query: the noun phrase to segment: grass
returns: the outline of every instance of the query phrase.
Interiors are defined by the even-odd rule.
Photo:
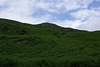
[[[69,28],[63,28],[56,25],[51,24],[47,23],[45,23],[37,25],[33,25],[22,23],[15,21],[4,19],[0,19],[0,67],[100,67],[100,31],[91,32],[78,30]]]

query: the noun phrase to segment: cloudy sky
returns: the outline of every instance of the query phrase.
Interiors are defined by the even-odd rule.
[[[61,26],[65,27],[69,27],[77,29],[86,30],[91,31],[100,30],[100,0],[0,0],[0,18],[4,18],[20,21],[25,23],[38,24],[44,22],[54,23]]]

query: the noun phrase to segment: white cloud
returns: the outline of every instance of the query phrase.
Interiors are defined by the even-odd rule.
[[[76,18],[77,19],[84,20],[90,17],[96,16],[100,16],[100,11],[91,10],[85,9],[84,9],[71,13],[72,17]]]
[[[100,7],[91,7],[91,10],[94,10],[100,12]]]
[[[4,18],[16,20],[24,23],[37,24],[47,21],[51,19],[51,15],[47,14],[43,16],[37,17],[25,16],[15,15],[17,14],[11,13],[4,13],[6,14],[2,14],[1,17]],[[13,16],[13,17],[12,18],[12,16]]]
[[[65,27],[78,28],[76,27],[82,24],[80,20],[66,20],[62,21],[58,20],[60,21],[56,21],[56,24],[60,26]]]
[[[100,17],[90,17],[90,18],[83,22],[80,20],[72,20],[74,21],[70,20],[60,21],[56,21],[57,23],[56,24],[58,25],[66,28],[69,27],[76,29],[85,30],[91,31],[100,30]]]
[[[0,6],[6,5],[4,4],[6,3],[10,0],[6,1],[8,0],[0,0]]]
[[[78,11],[71,13],[72,17],[76,19],[76,20],[80,20],[81,22],[80,21],[81,24],[75,28],[79,29],[91,31],[100,30],[100,10],[99,12],[100,8],[99,10],[100,7],[96,8],[91,8],[90,10],[88,9],[82,9]]]
[[[91,31],[100,30],[100,17],[90,17],[89,19],[77,27],[79,29]]]
[[[92,0],[81,0],[83,1],[79,0],[72,0],[74,1],[68,0],[55,0],[57,1],[53,0],[42,0],[37,3],[36,7],[41,8],[50,12],[56,12],[56,13],[69,11],[72,10],[80,8],[87,8],[90,3],[94,1]]]
[[[36,8],[46,10],[50,12],[56,12],[58,11],[52,8],[54,7],[52,3],[48,3],[41,1],[39,2],[35,5]]]
[[[77,29],[86,30],[91,31],[100,30],[100,10],[99,12],[100,8],[99,10],[100,7],[96,8],[91,8],[91,10],[87,9],[82,9],[75,12],[72,12],[71,14],[74,19],[75,17],[75,20],[68,20],[60,21],[56,21],[57,23],[55,24],[57,24],[64,27],[69,27]],[[83,20],[84,20],[84,21],[83,22]]]
[[[72,0],[64,0],[63,5],[66,9],[67,10],[72,10],[80,8],[87,8],[88,6],[93,0],[76,0],[70,1]]]
[[[60,0],[55,0],[57,1],[53,0],[40,0],[42,1],[38,0],[0,0],[0,6],[4,6],[7,5],[7,8],[2,10],[0,10],[0,17],[3,18],[8,18],[20,21],[22,21],[26,22],[24,21],[28,22],[33,23],[37,20],[38,21],[41,20],[41,22],[43,21],[47,21],[51,19],[53,17],[50,17],[46,18],[46,19],[44,18],[48,16],[47,15],[46,13],[41,19],[41,16],[40,16],[36,18],[33,17],[35,12],[38,10],[36,9],[41,9],[49,11],[49,12],[60,13],[64,11],[68,11],[79,8],[83,8],[83,5],[87,6],[91,1],[92,3],[92,0],[86,1],[88,0],[81,1],[80,3],[80,0],[76,0],[72,1],[68,0],[62,0],[64,1]],[[40,19],[39,20],[38,20],[36,19]]]
[[[26,22],[29,23],[36,24],[41,22],[50,20],[50,18],[51,18],[49,14],[46,14],[42,16],[36,17],[31,16],[34,14],[34,11],[35,13],[37,8],[34,6],[36,6],[36,2],[38,1],[34,0],[11,0],[13,1],[9,0],[7,0],[9,1],[5,0],[5,2],[2,0],[2,2],[0,0],[0,4],[1,3],[6,3],[8,6],[9,7],[4,10],[1,10],[0,13],[0,17],[2,18],[6,18],[15,20],[20,21],[26,23]],[[1,5],[3,6],[4,4]]]
[[[5,13],[5,12],[18,14],[22,16],[23,14],[23,16],[26,15],[32,15],[37,9],[41,9],[46,10],[50,12],[60,13],[64,11],[68,11],[73,10],[79,8],[87,8],[87,6],[94,0],[82,0],[84,1],[76,0],[72,0],[74,1],[68,0],[62,0],[64,1],[60,0],[55,0],[57,1],[53,0],[0,0],[0,5],[3,6],[6,4],[8,7],[8,9],[6,9],[2,12]]]

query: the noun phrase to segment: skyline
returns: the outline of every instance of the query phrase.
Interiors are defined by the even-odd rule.
[[[0,18],[12,19],[13,20],[19,21],[24,23],[37,24],[44,22],[47,22],[56,24],[63,27],[69,27],[77,29],[84,30],[93,31],[100,30],[100,0],[72,0],[74,1],[68,0],[55,0],[57,1],[53,0],[12,0],[14,1],[8,0],[0,0]]]

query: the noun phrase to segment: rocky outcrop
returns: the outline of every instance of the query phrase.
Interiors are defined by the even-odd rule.
[[[45,27],[59,27],[55,24],[49,23],[46,22],[46,23],[39,24],[40,26]]]

